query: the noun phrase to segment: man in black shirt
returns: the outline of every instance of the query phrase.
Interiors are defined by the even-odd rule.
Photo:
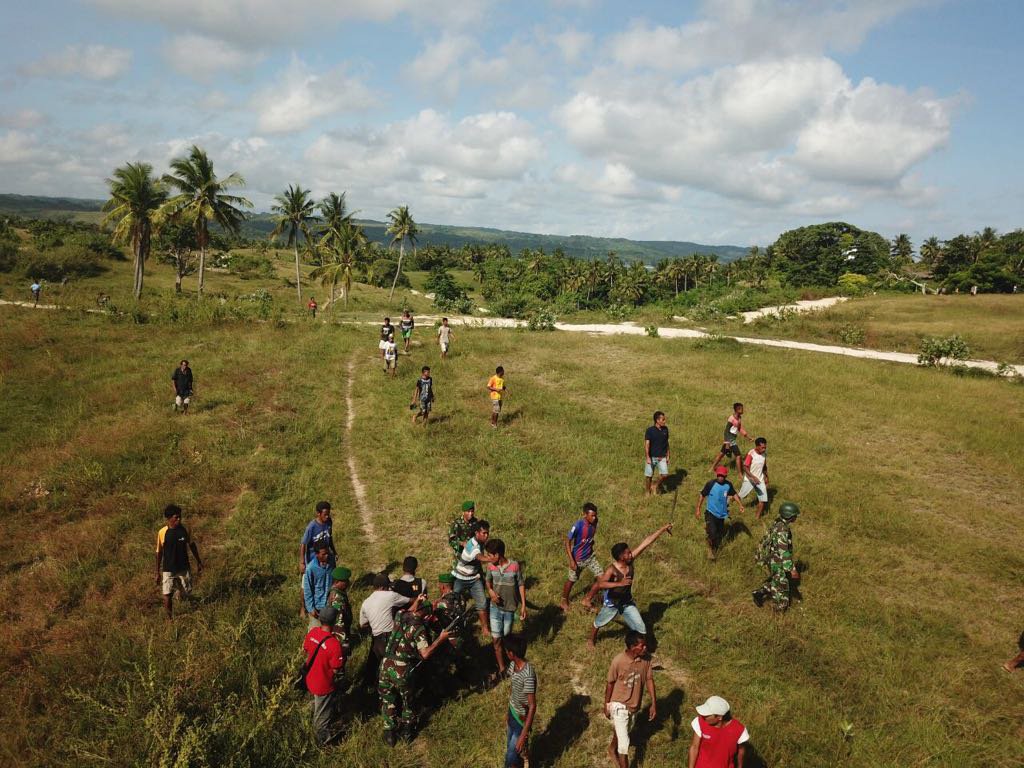
[[[193,375],[188,360],[182,360],[179,367],[173,372],[171,378],[175,396],[175,402],[174,407],[176,412],[186,413],[193,392]]]
[[[170,503],[164,510],[166,525],[157,533],[156,560],[156,583],[162,587],[163,599],[168,620],[172,619],[172,597],[174,589],[178,589],[183,596],[188,596],[192,589],[192,582],[188,552],[190,550],[195,558],[200,573],[203,567],[196,544],[192,540],[187,530],[181,523],[181,508]]]
[[[385,345],[388,341],[390,337],[394,335],[395,329],[391,322],[390,317],[385,317],[382,325],[380,329],[380,335],[379,348],[383,361],[384,359],[384,355]]]
[[[655,495],[668,473],[669,451],[669,431],[666,425],[666,418],[664,412],[656,411],[653,415],[654,424],[647,428],[644,439],[645,461],[645,486],[647,496]],[[655,469],[658,473],[658,478],[654,478]]]
[[[416,382],[409,410],[414,410],[412,421],[414,426],[421,414],[425,426],[428,422],[434,399],[434,389],[429,366],[424,366],[420,377]]]

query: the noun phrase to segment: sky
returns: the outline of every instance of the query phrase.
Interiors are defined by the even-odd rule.
[[[127,162],[148,161],[158,173],[195,143],[207,150],[219,175],[240,172],[257,210],[266,210],[287,184],[299,184],[317,196],[340,191],[360,217],[382,219],[396,206],[408,205],[416,221],[536,232],[743,245],[770,243],[793,227],[838,219],[892,236],[947,238],[991,226],[1002,232],[1024,227],[1024,143],[1019,138],[1024,115],[1023,3],[1013,0],[720,0],[624,3],[607,0],[91,0],[37,0],[9,5],[0,34],[0,192],[102,198],[112,169]]]

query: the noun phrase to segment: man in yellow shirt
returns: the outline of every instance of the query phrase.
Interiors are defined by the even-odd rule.
[[[487,387],[492,406],[491,423],[492,428],[497,428],[498,422],[501,412],[503,396],[506,391],[504,380],[504,370],[502,366],[498,366],[494,375],[490,377],[487,383]]]

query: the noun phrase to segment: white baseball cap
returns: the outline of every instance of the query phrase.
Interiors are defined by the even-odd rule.
[[[695,708],[699,715],[704,716],[714,715],[725,716],[730,710],[730,705],[724,698],[714,695],[708,698],[703,704]]]

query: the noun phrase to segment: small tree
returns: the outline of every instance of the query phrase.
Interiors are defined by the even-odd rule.
[[[952,361],[962,361],[968,359],[970,355],[970,349],[966,342],[958,334],[945,338],[927,338],[922,341],[917,364],[928,367],[947,365]]]

